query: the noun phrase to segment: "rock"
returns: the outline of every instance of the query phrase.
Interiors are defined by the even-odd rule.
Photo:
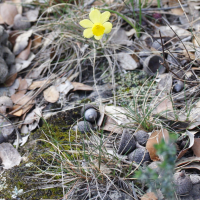
[[[136,149],[136,142],[134,137],[133,134],[130,134],[128,129],[124,129],[123,132],[120,142],[120,144],[118,150],[118,154],[124,155],[125,153],[126,155]]]
[[[79,121],[78,124],[73,127],[73,131],[74,130],[78,129],[78,131],[82,132],[80,133],[91,132],[91,128],[93,131],[93,127],[91,123],[87,121]]]
[[[31,23],[29,21],[27,17],[23,16],[20,15],[22,14],[17,14],[14,19],[14,23],[13,28],[16,30],[25,30],[31,27]]]
[[[147,148],[142,147],[140,148],[138,148],[133,151],[133,152],[128,155],[128,157],[129,161],[133,162],[133,161],[137,163],[137,164],[141,163],[142,164],[147,161],[151,161],[149,153],[146,149]]]
[[[6,96],[1,96],[0,99],[0,113],[5,114],[6,113],[6,109],[8,108],[12,108],[13,107],[13,103],[11,99],[12,98],[10,98]]]
[[[3,27],[4,26],[0,26],[0,44],[5,45],[6,45],[9,35],[8,34]]]
[[[8,38],[8,33],[4,30],[3,26],[0,26],[0,59],[0,83],[4,83],[7,79],[9,74],[11,74],[10,71],[14,65],[15,63],[15,57],[13,53],[11,52],[9,43]]]
[[[15,64],[15,57],[13,53],[12,53],[8,47],[4,46],[3,48],[2,46],[2,50],[3,54],[2,57],[8,66],[9,67]]]
[[[183,171],[175,173],[173,179],[174,177],[174,182],[176,193],[179,195],[184,195],[189,194],[192,189],[192,182],[190,178],[186,173],[185,175],[185,171]]]
[[[149,137],[149,135],[146,131],[142,130],[140,130],[134,133],[135,140],[136,139],[140,145],[145,146]]]
[[[173,83],[173,91],[177,93],[182,91],[184,87],[184,83],[182,81],[178,80],[174,80]]]
[[[192,184],[199,184],[200,182],[200,176],[196,174],[192,174],[191,173],[190,178],[192,182]]]
[[[8,67],[4,60],[2,60],[4,59],[0,57],[0,83],[4,83],[7,77],[8,73]]]

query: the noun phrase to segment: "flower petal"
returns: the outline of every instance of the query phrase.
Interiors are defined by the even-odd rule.
[[[93,35],[92,28],[88,28],[84,30],[83,35],[85,38],[91,38]]]
[[[100,18],[101,14],[99,10],[95,9],[91,11],[89,15],[90,20],[94,23],[100,23]]]
[[[103,36],[103,35],[99,36],[94,36],[96,40],[100,40]]]
[[[93,24],[89,19],[85,19],[83,20],[82,20],[78,23],[84,28],[90,28],[94,25]]]
[[[109,34],[112,28],[112,24],[110,22],[106,22],[102,25],[105,27],[104,33],[108,34],[108,32]]]
[[[102,13],[100,17],[101,21],[102,24],[109,20],[110,14],[110,12],[108,11],[106,11]]]

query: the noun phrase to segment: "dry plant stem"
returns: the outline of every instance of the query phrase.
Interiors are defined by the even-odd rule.
[[[159,31],[160,36],[161,40],[162,49],[163,53],[163,56],[164,62],[162,63],[165,68],[166,68],[169,73],[170,70],[171,73],[177,77],[177,79],[183,82],[185,82],[189,84],[190,85],[199,84],[199,82],[189,81],[184,80],[182,79],[176,74],[172,71],[170,69],[167,62],[166,61],[164,55],[164,48],[162,40],[161,32]],[[188,52],[186,49],[187,53],[188,53]]]
[[[170,25],[163,16],[162,18],[165,22],[170,28],[174,33],[180,41],[184,47],[187,53],[190,60],[191,62],[192,60],[187,49],[182,41],[175,31],[174,31]]]
[[[116,96],[115,89],[115,79],[114,75],[115,69],[115,64],[112,68],[112,62],[109,56],[105,56],[108,61],[111,71],[112,81],[113,88],[114,98],[114,106],[116,106],[116,97],[115,94]],[[105,51],[106,53],[106,50]]]
[[[13,123],[5,116],[1,113],[0,114],[4,119],[5,119],[12,125],[16,132],[17,138],[16,150],[17,148],[18,150],[19,144],[19,138],[21,138],[21,134],[20,136],[19,132]]]
[[[169,66],[165,59],[165,56],[163,43],[161,33],[159,29],[159,33],[161,41],[162,48],[163,56],[163,61],[164,59],[163,65],[164,63],[166,70],[167,68],[167,72],[171,71],[170,70]]]
[[[95,68],[96,54],[96,49],[94,41],[93,42],[94,52],[93,65],[93,71],[94,85],[96,90],[99,97],[99,100],[100,105],[101,107],[102,103],[101,97],[98,90],[96,83],[95,72]]]
[[[179,8],[183,7],[187,7],[189,5],[187,4],[183,4],[185,5],[180,6],[182,5],[169,7],[155,8],[145,8],[141,9],[142,12],[147,11],[158,11],[167,10]],[[136,11],[136,12],[141,10],[138,8],[133,10]]]

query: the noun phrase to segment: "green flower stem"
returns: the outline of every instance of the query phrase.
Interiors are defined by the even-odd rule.
[[[131,26],[136,30],[137,34],[138,37],[138,33],[139,34],[137,29],[135,25],[131,22],[123,15],[116,11],[115,11],[108,9],[100,9],[104,11],[110,11],[108,12],[114,13],[121,17],[123,19]]]

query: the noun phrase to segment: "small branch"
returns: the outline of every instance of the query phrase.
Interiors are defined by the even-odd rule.
[[[168,10],[172,9],[181,8],[181,6],[179,5],[177,6],[168,7],[158,8],[145,8],[141,9],[141,11],[157,11]],[[182,7],[187,7],[188,5],[189,4],[186,4],[182,5]],[[133,10],[137,12],[138,11],[140,11],[140,9],[139,8]]]

